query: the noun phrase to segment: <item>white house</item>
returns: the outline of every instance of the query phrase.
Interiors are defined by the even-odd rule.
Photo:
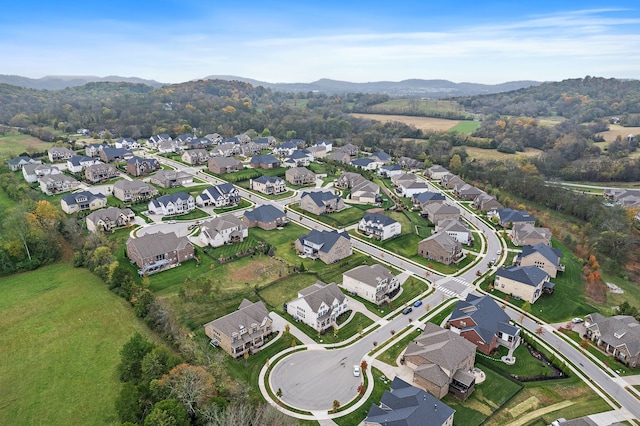
[[[287,313],[293,316],[297,321],[301,321],[310,326],[319,332],[326,330],[336,324],[337,317],[344,312],[346,312],[348,307],[348,299],[340,290],[335,283],[326,285],[325,283],[319,281],[314,284],[299,291],[297,298],[287,303],[286,307]]]
[[[233,184],[229,183],[208,187],[200,194],[196,198],[196,206],[213,206],[219,208],[219,207],[232,206],[239,204],[241,200],[238,190]]]
[[[358,224],[358,230],[367,235],[373,236],[376,239],[381,240],[385,240],[400,234],[401,232],[401,224],[390,217],[377,213],[367,213],[360,221]]]
[[[27,164],[22,167],[22,173],[25,180],[30,183],[34,183],[44,176],[52,174],[60,174],[62,173],[57,166],[53,166],[49,164]]]
[[[398,185],[397,190],[399,190],[401,194],[405,197],[412,197],[420,193],[427,192],[432,189],[427,182],[420,180],[416,180],[411,182],[404,182]]]
[[[244,222],[236,217],[232,214],[228,214],[214,218],[201,224],[201,232],[199,237],[201,242],[206,245],[210,245],[213,247],[219,247],[226,244],[231,244],[241,242],[248,236],[248,230]]]
[[[392,274],[388,269],[378,264],[372,265],[362,265],[343,273],[343,278],[342,287],[346,290],[373,303],[379,305],[387,301],[396,294],[400,287],[400,283],[397,277]]]
[[[67,170],[73,173],[78,173],[83,171],[87,167],[92,165],[102,163],[99,159],[86,156],[73,156],[67,160],[66,165],[67,163]]]
[[[191,195],[184,192],[180,192],[172,194],[168,194],[157,198],[150,201],[148,205],[148,209],[152,214],[165,215],[178,215],[187,213],[195,209],[195,200]]]

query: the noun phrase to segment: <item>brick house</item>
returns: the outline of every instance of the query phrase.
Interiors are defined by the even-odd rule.
[[[129,174],[133,176],[141,176],[148,175],[153,172],[162,168],[160,164],[157,159],[150,159],[142,158],[135,156],[126,161],[126,169]]]
[[[114,183],[113,188],[113,196],[124,202],[135,202],[153,197],[158,194],[158,190],[154,186],[139,180],[133,180],[131,181],[123,179]]]
[[[344,201],[340,196],[336,195],[329,191],[316,191],[312,192],[302,192],[299,205],[302,210],[318,215],[335,212],[345,208]]]
[[[213,157],[208,160],[208,170],[215,174],[221,174],[233,172],[243,169],[243,165],[242,162],[232,157]]]
[[[189,184],[193,182],[193,176],[183,171],[179,170],[165,170],[163,169],[154,174],[150,179],[150,183],[160,186],[164,188],[172,188]]]
[[[423,257],[432,260],[449,265],[453,263],[456,263],[462,258],[463,254],[461,244],[446,233],[437,233],[419,242],[418,247],[418,254]]]
[[[140,268],[138,272],[141,275],[160,271],[170,266],[174,266],[187,260],[193,259],[194,255],[194,248],[187,237],[177,237],[175,233],[171,232],[167,233],[158,232],[156,233],[143,235],[136,238],[129,238],[126,243],[127,254],[128,258]]]
[[[205,163],[210,159],[208,152],[204,149],[191,149],[185,151],[181,156],[181,160],[186,163],[191,165],[195,165]]]
[[[285,226],[289,221],[285,213],[274,206],[269,204],[265,204],[244,213],[244,222],[247,228],[258,227],[264,230],[271,230],[280,227]]]
[[[313,172],[309,170],[304,167],[292,167],[287,170],[285,174],[285,180],[293,185],[300,186],[315,184],[316,176]]]
[[[119,174],[118,170],[111,164],[100,163],[91,165],[85,168],[84,172],[86,180],[91,183],[96,183],[101,182],[117,177]]]
[[[315,259],[319,259],[326,264],[330,264],[338,261],[351,255],[352,251],[350,237],[347,232],[329,231],[319,231],[314,229],[307,234],[302,235],[299,239],[296,240],[294,245],[299,255]]]

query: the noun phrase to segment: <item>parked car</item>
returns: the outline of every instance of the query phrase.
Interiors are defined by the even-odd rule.
[[[416,307],[417,307],[421,306],[423,302],[421,300],[417,300],[419,301],[414,302],[413,306]]]
[[[170,220],[166,222],[169,224],[175,224],[176,222],[176,220]]]
[[[499,249],[496,251],[496,255],[500,256],[501,254],[501,249]]]
[[[359,377],[360,375],[360,367],[358,365],[354,365],[353,370],[353,374],[355,377]]]
[[[403,309],[402,313],[406,315],[412,312],[412,307],[407,307]]]
[[[572,321],[572,323],[576,324],[584,322],[585,321],[581,318],[573,318]]]

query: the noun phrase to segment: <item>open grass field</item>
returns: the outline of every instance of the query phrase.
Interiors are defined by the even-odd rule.
[[[55,264],[30,272],[4,277],[0,281],[0,312],[0,360],[0,424],[68,424],[71,419],[74,424],[116,424],[114,402],[121,386],[115,370],[119,360],[119,348],[137,331],[152,339],[145,325],[137,319],[125,301],[109,291],[106,285],[85,269],[76,269],[68,264]]]
[[[609,124],[609,131],[599,133],[605,140],[608,143],[615,141],[619,135],[623,141],[626,141],[628,135],[631,134],[636,135],[640,135],[640,127],[624,127],[620,125],[616,124]]]
[[[517,156],[528,157],[534,157],[542,153],[542,151],[534,148],[525,148],[525,152],[518,152],[514,154],[511,154],[499,152],[495,149],[486,149],[475,147],[464,147],[465,150],[469,156],[471,158],[483,160],[502,160],[512,158],[516,158]]]
[[[463,120],[449,130],[451,132],[465,134],[470,134],[472,133],[481,126],[481,122],[479,121],[467,120]]]
[[[362,119],[379,121],[384,123],[389,122],[398,122],[415,127],[423,131],[449,131],[459,124],[462,120],[454,120],[428,117],[381,114],[372,114],[352,113],[351,116]]]
[[[372,112],[383,114],[405,114],[429,116],[440,115],[455,112],[460,114],[464,113],[464,108],[455,101],[436,99],[395,98],[379,104],[373,105],[369,108]]]
[[[24,152],[30,152],[28,151],[39,152],[44,151],[50,148],[52,144],[50,143],[44,142],[37,138],[32,136],[15,132],[11,132],[4,135],[0,135],[0,157],[5,158],[10,158],[15,157]]]

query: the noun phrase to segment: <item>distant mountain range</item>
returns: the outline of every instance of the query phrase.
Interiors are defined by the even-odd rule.
[[[385,81],[357,83],[327,79],[322,79],[309,83],[272,83],[241,77],[226,75],[212,75],[203,78],[203,80],[236,80],[250,84],[255,87],[260,86],[282,92],[308,92],[313,91],[327,94],[360,93],[377,93],[395,96],[430,98],[439,98],[499,93],[540,85],[543,82],[531,81],[515,81],[492,85],[473,83],[456,83],[446,80],[433,80],[411,79],[397,82]],[[89,76],[48,76],[36,79],[12,75],[0,75],[0,83],[28,88],[46,90],[56,90],[83,85],[90,82],[120,82],[139,83],[154,87],[161,87],[165,84],[156,81],[133,77],[109,76],[105,77]]]

